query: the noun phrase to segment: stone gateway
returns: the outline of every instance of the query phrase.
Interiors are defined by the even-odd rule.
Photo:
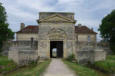
[[[91,29],[86,26],[80,24],[76,25],[76,21],[74,18],[74,13],[62,12],[40,12],[39,14],[39,18],[37,21],[39,25],[29,25],[25,27],[25,23],[21,23],[21,29],[17,32],[16,33],[16,41],[14,41],[13,40],[12,45],[10,48],[9,54],[9,58],[20,64],[22,62],[26,64],[29,61],[37,60],[38,58],[42,59],[59,58],[66,58],[71,55],[74,54],[76,58],[76,59],[79,63],[92,62],[100,60],[104,60],[106,56],[106,53],[101,48],[97,48],[96,43],[96,35],[97,33],[92,30],[94,29]]]

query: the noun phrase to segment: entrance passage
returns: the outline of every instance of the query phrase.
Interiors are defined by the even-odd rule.
[[[53,58],[63,58],[63,41],[51,41],[50,44],[50,57]]]

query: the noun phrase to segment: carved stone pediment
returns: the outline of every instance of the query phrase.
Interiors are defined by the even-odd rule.
[[[72,23],[76,21],[73,19],[68,18],[60,15],[59,14],[55,14],[51,16],[49,16],[43,19],[39,19],[38,22],[72,22]]]

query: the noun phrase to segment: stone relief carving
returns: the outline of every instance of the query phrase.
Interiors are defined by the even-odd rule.
[[[48,33],[49,39],[52,40],[64,40],[66,37],[66,33],[64,32],[65,31],[59,28],[55,28],[51,29]]]

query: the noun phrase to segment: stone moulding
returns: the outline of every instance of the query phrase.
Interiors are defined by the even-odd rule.
[[[62,16],[58,14],[54,14],[54,15],[46,17],[46,18],[41,19],[37,20],[38,23],[45,22],[54,23],[58,22],[58,23],[62,22],[60,23],[66,23],[64,22],[69,23],[76,23],[76,21],[72,19]],[[52,18],[53,18],[53,19],[52,20]]]

